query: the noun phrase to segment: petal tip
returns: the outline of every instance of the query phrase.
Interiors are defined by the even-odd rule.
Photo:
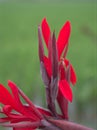
[[[42,21],[42,24],[46,23],[47,21],[45,16]]]

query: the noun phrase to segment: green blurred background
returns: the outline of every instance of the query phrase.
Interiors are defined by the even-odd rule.
[[[59,30],[66,21],[66,20],[70,20],[72,25],[72,31],[70,41],[69,51],[67,56],[75,68],[77,75],[78,80],[76,85],[73,89],[74,96],[73,103],[69,105],[70,113],[69,111],[70,120],[95,128],[96,128],[96,116],[97,88],[97,72],[96,68],[97,64],[96,60],[97,44],[97,11],[96,13],[97,5],[97,1],[91,0],[44,0],[0,0],[0,82],[6,86],[7,86],[7,80],[9,79],[15,82],[30,98],[36,104],[45,106],[45,102],[44,85],[43,85],[40,73],[40,68],[38,54],[38,47],[37,28],[43,18],[46,17],[51,27],[52,31],[55,29],[56,31],[56,35],[58,35]]]

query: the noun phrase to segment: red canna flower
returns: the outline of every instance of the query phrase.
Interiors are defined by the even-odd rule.
[[[52,67],[53,65],[52,60],[52,56],[55,51],[52,49],[54,45],[53,46],[54,42],[53,44],[54,41],[56,45],[55,44],[56,48],[55,46],[57,52],[58,58],[58,70],[59,76],[58,85],[59,87],[57,99],[62,110],[63,114],[65,113],[63,112],[66,106],[66,100],[65,102],[65,106],[63,105],[64,99],[69,100],[67,101],[72,101],[72,91],[70,87],[70,82],[74,85],[76,82],[76,75],[74,69],[70,63],[70,62],[67,58],[66,60],[66,55],[68,50],[68,46],[70,34],[71,29],[70,24],[70,22],[68,21],[65,23],[59,33],[58,38],[57,40],[52,37],[54,36],[51,36],[51,31],[49,26],[46,20],[46,18],[45,17],[42,21],[40,28],[41,28],[42,32],[43,37],[46,44],[48,51],[48,56],[46,57],[43,51],[42,58],[40,58],[40,62],[41,61],[43,62],[49,77],[50,79],[52,76],[53,71]],[[42,48],[40,52],[39,53],[40,56],[43,50],[43,47],[40,48]],[[55,54],[53,59],[57,57]],[[42,38],[40,38],[41,40],[42,42]],[[42,37],[42,36],[40,36],[38,37]],[[41,33],[40,30],[39,32]],[[39,35],[41,35],[40,33]],[[60,101],[61,99],[61,103]],[[62,101],[63,99],[63,103]]]
[[[1,118],[0,119],[0,123],[3,123],[10,122],[6,124],[3,124],[3,126],[13,127],[13,130],[33,130],[41,126],[41,122],[44,118],[43,115],[47,116],[51,116],[51,113],[48,111],[42,108],[36,107],[22,91],[12,82],[10,81],[8,81],[8,85],[10,88],[12,92],[11,94],[1,83],[0,86],[0,104],[1,104],[4,106],[0,109],[0,113],[6,116]],[[22,98],[26,101],[27,105],[23,104],[20,99],[20,96],[22,96]]]
[[[68,20],[63,26],[59,33],[57,41],[56,41],[58,53],[59,65],[60,63],[59,68],[59,70],[61,74],[60,75],[60,79],[64,80],[65,78],[66,80],[66,70],[69,65],[69,60],[65,59],[67,51],[69,40],[71,28],[70,26],[70,22]],[[49,41],[51,34],[50,28],[45,18],[42,20],[41,26],[42,32],[47,48],[49,49]],[[76,75],[74,69],[70,63],[70,80],[73,85],[76,83]],[[50,59],[48,55],[48,59],[47,57],[44,58],[44,62],[48,73],[50,77],[51,75]],[[69,98],[67,99],[71,101],[72,99],[71,97],[67,97]],[[64,68],[64,72],[63,70]]]
[[[8,80],[8,85],[10,88],[12,92],[12,93],[7,90],[1,83],[0,86],[0,104],[2,104],[3,105],[1,109],[0,108],[0,113],[6,116],[2,117],[2,119],[0,114],[0,120],[1,125],[5,126],[6,127],[12,127],[13,129],[14,130],[34,130],[39,127],[40,128],[42,128],[44,130],[61,130],[59,129],[66,130],[64,129],[72,130],[70,129],[79,130],[93,130],[93,129],[77,124],[76,124],[72,122],[66,121],[61,119],[61,120],[54,117],[54,119],[52,115],[49,111],[39,107],[35,106],[29,99],[13,82],[9,81]],[[23,96],[21,97],[26,101],[27,105],[23,104],[21,101],[19,96]],[[10,123],[5,123],[8,122]]]

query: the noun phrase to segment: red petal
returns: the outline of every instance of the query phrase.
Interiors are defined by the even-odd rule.
[[[44,57],[44,64],[46,68],[47,74],[48,72],[49,77],[51,77],[52,73],[51,65],[51,61],[45,56]]]
[[[22,112],[22,111],[24,108],[20,100],[19,95],[18,89],[16,85],[16,84],[9,80],[8,82],[8,86],[11,88],[13,96],[15,101],[15,105],[14,109],[20,112],[21,114]]]
[[[16,84],[9,80],[8,83],[8,84],[12,91],[15,101],[15,105],[14,109],[20,113],[27,116],[28,117],[30,117],[34,119],[36,118],[37,121],[37,116],[34,115],[34,113],[32,113],[26,109],[22,103],[21,102],[19,97],[18,86],[17,88]]]
[[[71,31],[70,23],[71,22],[67,21],[62,28],[59,33],[58,40],[57,41],[58,51],[59,59],[64,49],[68,43],[70,35],[70,29]]]
[[[77,81],[77,79],[75,71],[72,65],[70,65],[71,71],[71,79],[70,79],[73,85],[75,85]]]
[[[59,88],[65,98],[71,102],[72,102],[72,97],[73,97],[71,88],[70,87],[70,86],[66,80],[60,80],[59,83]]]
[[[66,98],[64,98],[62,93],[59,88],[57,99],[59,105],[62,113],[62,115],[64,119],[68,120],[68,102]]]
[[[8,85],[11,89],[15,100],[17,103],[22,105],[22,104],[19,97],[18,86],[17,88],[16,84],[9,80],[8,81]]]
[[[70,66],[70,71],[71,73],[70,80],[74,86],[76,84],[77,80],[76,74],[74,69],[71,63]],[[69,62],[66,58],[65,61],[64,61],[66,65],[66,68],[68,66]]]
[[[9,105],[14,106],[14,100],[12,96],[6,88],[1,84],[0,85],[0,103],[4,104],[5,105]]]
[[[46,20],[46,19],[45,17],[42,21],[41,25],[42,29],[43,36],[46,44],[48,48],[48,43],[50,36],[50,28]]]

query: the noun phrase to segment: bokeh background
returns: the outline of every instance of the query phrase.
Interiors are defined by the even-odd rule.
[[[72,25],[72,29],[70,41],[69,49],[67,57],[68,57],[75,68],[77,75],[78,80],[76,86],[72,88],[74,95],[73,103],[69,105],[69,110],[70,120],[92,127],[96,129],[97,111],[96,105],[97,101],[97,63],[96,59],[97,47],[97,0],[0,0],[0,83],[4,84],[7,88],[7,80],[9,79],[15,82],[28,96],[32,101],[38,105],[46,106],[45,103],[45,96],[44,92],[45,92],[40,73],[40,68],[38,54],[38,45],[37,30],[38,26],[43,18],[46,17],[51,27],[52,31],[55,30],[57,36],[59,31],[62,26],[66,21],[66,20],[70,20]],[[0,128],[2,130],[6,130],[1,127]]]

